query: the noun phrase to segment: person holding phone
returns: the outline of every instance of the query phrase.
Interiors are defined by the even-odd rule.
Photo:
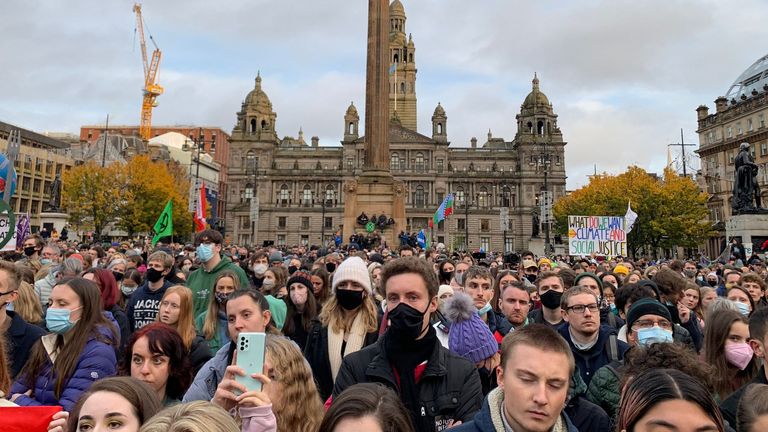
[[[233,364],[236,344],[231,341],[237,341],[241,332],[279,333],[271,322],[271,315],[269,303],[262,293],[248,289],[242,289],[232,293],[226,303],[226,310],[229,341],[218,350],[212,359],[207,362],[199,371],[195,377],[191,387],[184,396],[183,403],[200,400],[209,401],[213,398],[219,383],[223,380],[227,366]]]
[[[254,430],[262,431],[276,430],[278,432],[316,432],[323,418],[323,406],[312,376],[312,372],[298,347],[291,340],[275,335],[266,335],[263,366],[263,371],[249,371],[252,378],[261,382],[262,390],[250,390],[236,379],[247,375],[246,371],[236,365],[227,366],[224,379],[219,385],[213,398],[212,402],[231,412],[235,407],[244,420],[243,431],[255,429],[246,429],[246,421],[258,422],[261,427]],[[301,401],[300,405],[291,401]]]

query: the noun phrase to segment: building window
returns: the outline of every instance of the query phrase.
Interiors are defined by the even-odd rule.
[[[444,198],[444,194],[441,192],[437,192],[436,195],[436,202],[441,203],[443,202]]]
[[[737,126],[737,135],[741,135],[743,134],[743,130],[741,126],[741,125],[740,121],[736,126]]]
[[[20,199],[19,202],[20,203],[18,212],[22,213],[26,213],[29,211],[28,208],[29,200],[27,199]]]
[[[732,127],[729,126],[727,129],[727,138],[732,138],[733,136],[733,132]]]
[[[490,238],[488,237],[481,237],[480,241],[481,245],[482,246],[480,246],[483,251],[489,251],[490,247]]]
[[[486,208],[488,207],[488,203],[489,195],[486,187],[484,186],[480,188],[480,190],[478,194],[478,207],[482,208]]]
[[[277,237],[276,245],[279,246],[285,246],[286,244],[286,236],[283,234],[278,234]]]
[[[250,227],[250,217],[248,216],[241,216],[240,219],[240,228],[243,229],[249,229]]]
[[[303,190],[302,199],[302,205],[306,207],[308,207],[312,205],[313,196],[312,192],[311,187],[310,185],[305,185]]]
[[[354,169],[354,159],[352,158],[347,158],[347,169],[351,171],[355,170]]]
[[[247,175],[252,175],[255,173],[257,166],[257,161],[255,153],[251,150],[249,150],[246,155],[244,163],[244,167]]]
[[[764,156],[768,156],[768,143],[762,143],[761,146],[761,156],[766,157]]]
[[[513,246],[514,242],[514,238],[510,237],[506,237],[505,240],[505,252],[510,252],[514,250]]]
[[[400,159],[398,153],[392,153],[390,162],[390,166],[392,170],[398,170],[400,167]]]
[[[251,183],[247,183],[241,193],[241,202],[249,202],[253,197],[253,186]]]
[[[310,225],[310,218],[308,217],[304,217],[304,215],[301,219],[301,229],[304,230],[308,230]]]
[[[41,180],[37,179],[36,178],[33,182],[33,192],[35,193],[39,193],[41,190]]]
[[[423,153],[416,153],[415,166],[416,171],[421,172],[425,171],[425,162]]]
[[[426,198],[424,188],[424,187],[420,185],[416,187],[416,190],[414,194],[414,206],[417,208],[424,208],[426,205]]]
[[[508,186],[504,186],[502,190],[501,201],[501,207],[508,208],[512,206],[511,199],[511,191],[509,187]]]
[[[439,231],[443,231],[445,228],[445,220],[441,220],[438,224],[438,229]],[[440,242],[442,242],[441,240]]]
[[[329,185],[326,190],[325,193],[325,206],[335,206],[336,197],[336,193],[333,187],[334,186]]]
[[[278,219],[278,229],[285,229],[286,227],[286,219],[288,219],[284,216],[279,216]]]
[[[759,128],[764,128],[765,126],[765,116],[764,114],[760,114],[759,117]]]
[[[466,229],[466,220],[463,218],[458,218],[457,221],[457,228],[458,230],[462,230]]]
[[[324,224],[324,228],[328,229],[333,228],[333,217],[325,217]]]
[[[444,160],[441,158],[436,160],[436,165],[437,171],[438,173],[442,173],[444,169]]]
[[[462,187],[459,187],[456,192],[455,197],[457,206],[464,206],[465,204],[465,193]]]
[[[455,248],[461,250],[465,250],[466,248],[466,243],[464,235],[457,235],[455,238],[454,242],[455,244]]]
[[[753,131],[753,122],[751,118],[747,120],[747,131],[749,132]]]
[[[480,223],[481,229],[481,231],[486,232],[488,232],[490,229],[490,223],[489,219],[481,219]]]
[[[40,201],[33,201],[32,203],[31,214],[38,214],[40,209]]]
[[[302,246],[308,246],[309,244],[309,236],[307,235],[301,235],[301,237],[300,242]]]
[[[289,205],[290,201],[290,192],[287,185],[283,184],[279,192],[279,197],[278,199],[280,206],[285,207]]]

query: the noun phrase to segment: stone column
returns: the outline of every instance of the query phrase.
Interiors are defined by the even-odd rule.
[[[365,135],[365,157],[363,171],[368,175],[389,175],[389,77],[388,73],[389,59],[389,0],[369,0],[366,84]]]

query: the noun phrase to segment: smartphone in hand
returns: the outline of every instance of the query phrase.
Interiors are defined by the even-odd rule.
[[[246,376],[236,376],[236,381],[245,386],[248,391],[262,391],[262,382],[250,376],[256,373],[263,374],[264,361],[265,357],[265,347],[266,333],[255,333],[244,332],[239,334],[236,348],[237,352],[236,365],[245,371]]]

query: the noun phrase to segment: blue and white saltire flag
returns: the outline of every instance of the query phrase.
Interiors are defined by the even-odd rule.
[[[422,228],[417,235],[417,243],[420,248],[425,249],[427,248],[427,237],[424,230]]]
[[[628,208],[624,218],[625,218],[626,234],[630,233],[635,222],[638,217],[638,214],[634,212],[631,208],[631,200],[628,204]]]

